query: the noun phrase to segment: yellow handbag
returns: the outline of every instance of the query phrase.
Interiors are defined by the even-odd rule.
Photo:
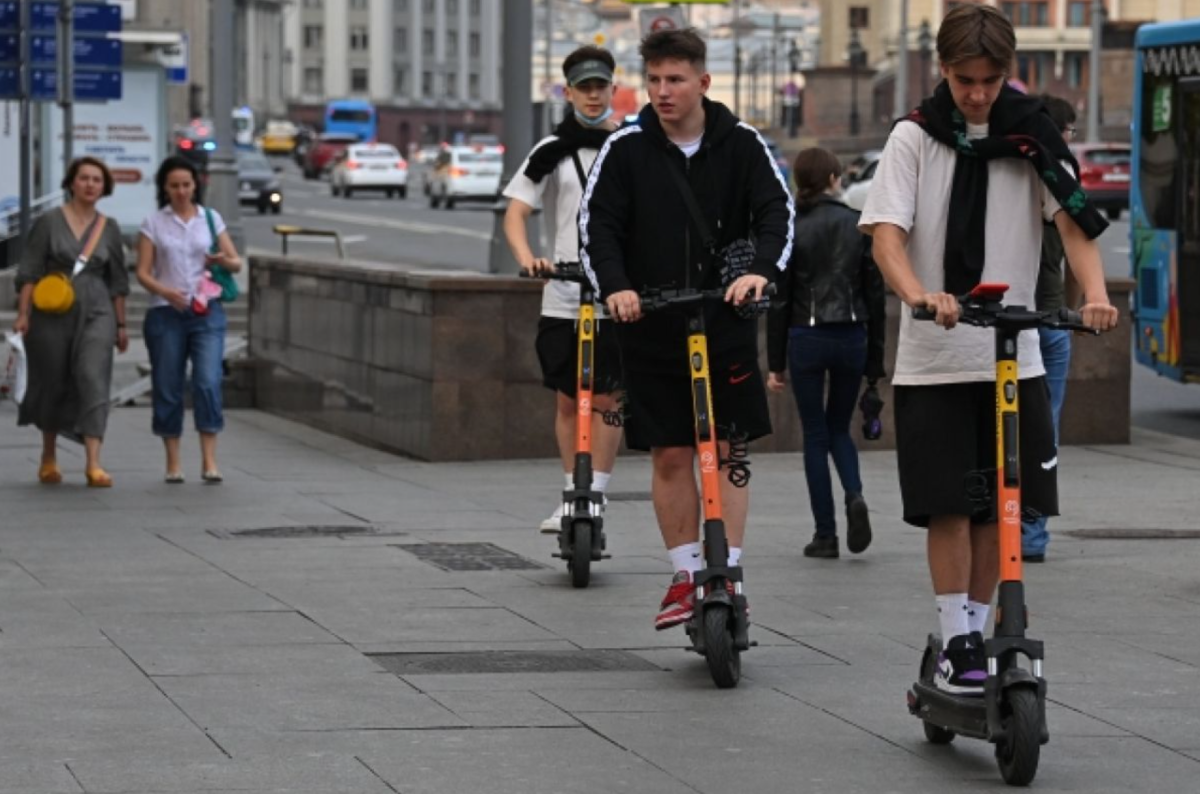
[[[61,271],[52,272],[38,280],[33,290],[32,301],[35,308],[42,312],[52,314],[64,314],[73,307],[75,295],[72,283],[73,278],[82,272],[97,246],[105,225],[105,217],[98,214],[83,248],[75,263],[70,277]]]

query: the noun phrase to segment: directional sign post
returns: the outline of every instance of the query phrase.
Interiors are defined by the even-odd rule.
[[[122,62],[123,48],[121,40],[78,35],[73,37],[73,56],[77,66],[120,68]],[[57,37],[52,35],[32,35],[31,40],[32,63],[37,64],[56,64],[58,57]]]
[[[120,72],[77,69],[74,73],[74,97],[77,102],[119,100],[122,95],[122,81]],[[58,72],[52,68],[33,68],[32,73],[31,95],[34,100],[53,101],[58,98]]]

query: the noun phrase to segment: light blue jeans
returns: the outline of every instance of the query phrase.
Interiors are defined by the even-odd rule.
[[[1056,448],[1058,444],[1061,411],[1063,405],[1071,354],[1071,332],[1062,330],[1039,328],[1041,352],[1046,373],[1045,378],[1049,392]],[[1022,526],[1022,552],[1026,555],[1044,555],[1050,538],[1047,529],[1047,518],[1040,517],[1032,521],[1023,521]]]

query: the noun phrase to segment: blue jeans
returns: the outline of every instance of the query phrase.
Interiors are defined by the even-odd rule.
[[[791,382],[803,430],[805,474],[817,535],[827,537],[836,536],[836,519],[828,459],[831,455],[846,495],[861,493],[862,487],[857,452],[850,434],[850,425],[866,365],[867,351],[866,328],[861,324],[835,324],[813,327],[792,327],[789,332],[788,358]]]
[[[150,355],[153,411],[152,428],[154,434],[166,438],[176,438],[182,435],[184,410],[184,394],[187,360],[192,362],[192,390],[195,427],[199,433],[218,433],[223,429],[222,396],[222,364],[227,323],[223,308],[219,301],[211,304],[207,315],[198,315],[191,311],[180,312],[172,307],[157,307],[147,312],[144,323],[144,338]]]
[[[1062,330],[1039,328],[1040,347],[1046,373],[1045,377],[1050,397],[1050,402],[1056,448],[1058,443],[1061,412],[1064,400],[1071,353],[1071,332]],[[1043,516],[1031,521],[1022,521],[1022,554],[1044,554],[1050,538],[1046,528],[1048,519]]]

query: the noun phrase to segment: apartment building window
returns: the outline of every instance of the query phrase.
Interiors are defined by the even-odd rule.
[[[349,7],[353,10],[364,10],[368,8],[368,4],[369,0],[350,0]]]
[[[350,91],[358,93],[364,93],[368,91],[368,69],[359,67],[351,69],[350,76]]]
[[[354,26],[350,28],[350,50],[367,50],[369,46],[368,29],[364,26]]]
[[[312,95],[318,95],[323,93],[323,71],[321,67],[305,67],[303,78],[304,93]]]
[[[323,7],[323,0],[304,0],[303,7],[307,8],[311,8],[318,9]]]
[[[430,71],[425,71],[422,73],[421,96],[427,98],[433,96],[433,88],[434,84],[433,79],[433,73]]]
[[[481,0],[470,0],[469,13],[473,16],[478,17],[481,13]]]
[[[457,72],[447,72],[445,75],[445,96],[451,98],[457,97]]]
[[[393,94],[397,96],[402,96],[407,94],[408,90],[407,81],[408,83],[408,72],[406,68],[396,67],[393,73]]]
[[[435,9],[435,4],[434,0],[423,0],[422,8],[425,13],[433,13]]]
[[[1067,15],[1067,25],[1070,27],[1086,27],[1091,25],[1091,16],[1090,11],[1091,3],[1087,0],[1072,0],[1068,2]]]
[[[426,56],[432,56],[434,53],[434,31],[431,29],[424,29],[422,32],[422,54]]]
[[[457,32],[448,32],[446,44],[446,51],[447,57],[453,58],[457,57],[459,48],[458,46],[459,38]]]
[[[1084,88],[1085,65],[1087,57],[1087,53],[1068,53],[1065,57],[1065,75],[1068,85],[1072,88]]]
[[[408,50],[408,31],[406,27],[395,27],[394,34],[393,47],[396,53],[405,54]]]
[[[480,98],[481,94],[480,89],[480,77],[478,73],[470,73],[468,80],[468,91],[470,99],[476,100]]]
[[[401,13],[408,13],[409,7],[408,0],[395,0],[395,4],[394,7],[396,12]]]
[[[456,15],[459,9],[459,5],[458,0],[447,0],[447,15]]]
[[[306,25],[303,29],[303,44],[306,49],[317,49],[323,47],[323,27],[318,25]]]
[[[1018,2],[1001,2],[1001,9],[1015,27],[1047,27],[1049,23],[1049,0],[1022,0]]]
[[[850,6],[848,20],[850,30],[869,28],[869,8],[865,6]]]
[[[469,37],[469,55],[473,58],[478,58],[481,54],[481,38],[479,33],[471,33]]]

